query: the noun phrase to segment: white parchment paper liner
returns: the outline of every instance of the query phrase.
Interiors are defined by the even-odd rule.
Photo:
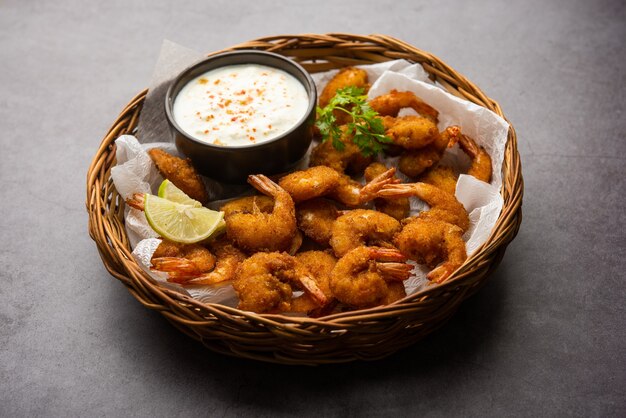
[[[366,70],[372,85],[368,96],[372,98],[387,93],[393,89],[412,92],[439,111],[439,130],[455,124],[460,126],[463,133],[471,137],[489,152],[493,165],[493,178],[491,184],[487,184],[467,175],[461,175],[457,183],[456,196],[469,213],[470,227],[464,235],[468,256],[473,254],[487,239],[502,209],[503,200],[499,192],[502,184],[501,170],[508,133],[508,124],[500,117],[487,109],[453,96],[434,84],[420,65],[403,60],[399,60],[359,67]],[[118,165],[112,169],[112,178],[121,197],[128,198],[134,193],[155,193],[162,179],[146,152],[149,148],[158,147],[179,156],[166,125],[152,123],[161,111],[159,107],[166,84],[173,78],[172,69],[181,70],[199,59],[201,55],[182,47],[177,55],[177,44],[164,43],[151,88],[158,92],[147,97],[142,114],[147,110],[151,113],[140,118],[138,133],[142,134],[143,145],[132,136],[124,135],[116,140]],[[131,208],[126,210],[126,227],[133,250],[133,254],[140,266],[157,281],[201,301],[236,306],[237,298],[231,285],[213,286],[181,286],[167,282],[164,274],[150,270],[150,259],[160,241],[147,223],[142,212]],[[413,276],[405,282],[407,294],[413,294],[429,284],[426,278],[429,268],[412,263],[415,267]],[[456,147],[447,151],[443,161],[455,165],[463,170],[469,166],[469,158]],[[312,75],[319,93],[337,70]],[[418,199],[411,197],[411,210],[412,216],[429,207]],[[209,179],[205,179],[209,192],[214,198],[222,192],[220,185]],[[388,165],[397,165],[397,158],[382,157],[378,159]],[[415,113],[410,109],[403,109],[401,115]],[[180,58],[176,65],[169,62]],[[218,208],[215,201],[210,207]],[[159,69],[159,63],[167,67]]]

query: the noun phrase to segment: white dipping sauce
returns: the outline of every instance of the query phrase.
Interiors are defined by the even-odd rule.
[[[303,85],[294,77],[284,71],[271,67],[253,64],[220,67],[202,74],[185,85],[176,97],[173,107],[173,116],[179,127],[192,137],[207,143],[224,146],[238,146],[255,144],[272,139],[291,129],[305,114],[310,101]]]

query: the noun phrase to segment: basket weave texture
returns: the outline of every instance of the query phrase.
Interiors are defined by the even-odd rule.
[[[441,326],[454,314],[461,302],[479,289],[502,259],[507,246],[517,234],[521,221],[523,182],[515,132],[510,126],[503,165],[503,209],[487,242],[458,269],[445,284],[431,286],[390,305],[338,314],[318,319],[252,313],[216,304],[205,304],[160,286],[142,271],[131,255],[131,250],[124,226],[124,204],[111,181],[110,170],[115,164],[115,139],[120,135],[134,132],[147,90],[133,98],[119,115],[102,141],[88,170],[86,208],[89,215],[89,233],[96,244],[106,269],[125,285],[130,293],[145,307],[158,311],[177,328],[214,351],[229,355],[285,364],[317,364],[379,359],[414,343]],[[323,34],[273,36],[250,41],[215,53],[243,49],[256,49],[274,52],[293,58],[311,72],[319,72],[351,65],[369,64],[397,59],[404,59],[422,64],[431,77],[450,93],[489,109],[504,117],[499,105],[487,96],[475,85],[436,57],[397,39],[383,35]]]

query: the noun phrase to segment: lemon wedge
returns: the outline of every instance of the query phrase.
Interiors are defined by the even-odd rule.
[[[175,242],[190,244],[202,241],[223,230],[225,225],[223,218],[224,214],[223,212],[216,211],[200,206],[179,203],[153,195],[146,194],[144,202],[144,210],[146,218],[151,227],[161,236]]]

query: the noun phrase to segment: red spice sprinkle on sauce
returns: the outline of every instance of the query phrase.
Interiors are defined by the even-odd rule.
[[[214,144],[226,146],[246,141],[257,142],[257,135],[261,135],[258,141],[263,141],[280,133],[289,117],[286,113],[290,114],[302,107],[302,93],[294,94],[285,87],[291,77],[281,72],[260,67],[251,71],[247,68],[241,70],[225,69],[219,73],[204,74],[197,78],[193,85],[194,96],[190,96],[189,103],[195,103],[194,107],[188,106],[184,116],[195,129],[191,130],[201,139]],[[215,138],[217,130],[222,136],[222,140]],[[289,103],[290,99],[297,102]]]

